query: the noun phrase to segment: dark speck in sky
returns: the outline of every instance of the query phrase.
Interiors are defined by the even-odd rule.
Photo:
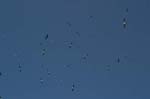
[[[79,32],[75,32],[78,37],[80,37],[80,33]]]
[[[110,71],[111,69],[111,65],[106,65],[106,71]]]
[[[91,19],[94,17],[91,15],[88,17]]]
[[[19,63],[18,70],[19,68],[19,72],[22,72],[22,67]]]
[[[120,58],[117,58],[117,63],[120,63]]]
[[[42,55],[43,57],[46,53],[46,49],[44,47],[42,50]]]
[[[125,30],[127,26],[126,18],[123,18],[123,26]]]
[[[46,34],[45,39],[46,40],[48,40],[48,34]]]
[[[43,84],[44,82],[43,78],[41,76],[40,81],[40,83]]]
[[[75,89],[75,85],[73,83],[72,85],[72,91],[76,90]]]
[[[72,26],[71,22],[66,22],[66,23],[70,28]]]
[[[128,13],[128,8],[126,8],[126,12]]]
[[[0,76],[2,76],[2,72],[0,72]]]

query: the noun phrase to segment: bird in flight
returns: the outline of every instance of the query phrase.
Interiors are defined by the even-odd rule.
[[[48,34],[46,34],[45,39],[46,41],[48,38]]]
[[[123,28],[125,29],[127,25],[126,18],[123,18]]]
[[[120,63],[120,58],[118,58],[117,61],[117,63]]]
[[[112,70],[110,68],[112,67],[110,65],[106,65],[106,70],[108,71]]]
[[[19,67],[19,72],[22,72],[22,68],[20,64],[19,63],[18,69]]]
[[[40,83],[43,84],[44,82],[43,78],[40,78]]]
[[[73,25],[69,22],[66,22],[66,24],[70,27]]]
[[[126,13],[128,13],[128,8],[126,8]]]
[[[75,86],[76,85],[72,84],[72,93],[75,89]]]
[[[46,49],[44,47],[42,50],[42,56],[44,56],[46,52]]]

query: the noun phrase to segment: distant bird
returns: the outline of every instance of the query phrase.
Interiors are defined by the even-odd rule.
[[[120,63],[120,58],[118,58],[117,61],[117,63]]]
[[[46,33],[45,40],[47,40],[49,36],[48,37],[48,33],[47,35]]]
[[[44,47],[42,50],[42,55],[44,56],[46,52],[46,49]]]
[[[68,48],[72,48],[72,45],[69,45]]]
[[[128,13],[128,8],[126,8],[126,13]]]
[[[44,82],[44,81],[41,77],[40,79],[40,83],[43,84]]]
[[[80,37],[80,33],[79,32],[75,32],[78,37]]]
[[[49,77],[51,74],[51,73],[48,69],[47,67],[47,73]]]
[[[86,60],[89,55],[88,54],[87,52],[82,58],[84,60]]]
[[[90,14],[89,18],[93,18],[92,14],[91,16]]]
[[[68,67],[67,68],[71,67],[72,64],[69,64],[64,67]]]
[[[123,28],[125,29],[127,25],[126,18],[123,18]]]
[[[69,22],[66,22],[66,24],[70,27],[73,25]]]
[[[19,72],[22,72],[22,68],[20,64],[19,63],[18,69],[19,67]]]
[[[68,48],[72,48],[73,44],[73,42],[71,41],[65,41],[66,45],[67,43]]]
[[[40,46],[44,45],[42,44],[44,43],[40,42]]]
[[[0,76],[2,76],[2,72],[0,72]]]
[[[72,93],[75,89],[75,86],[76,85],[72,84]]]
[[[108,71],[110,71],[110,65],[106,65],[107,68],[105,69]]]

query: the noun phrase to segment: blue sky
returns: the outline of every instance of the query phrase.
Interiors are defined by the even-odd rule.
[[[150,22],[150,15],[149,11],[150,7],[150,0],[1,0],[0,3],[0,58],[0,71],[3,75],[0,75],[0,95],[4,99],[51,99],[107,99],[149,99],[150,82],[149,78],[150,72],[150,64],[149,60],[150,54],[150,44],[149,46],[150,38],[149,30]],[[123,29],[123,18],[126,18],[127,23],[127,27]],[[44,40],[46,35],[48,35],[48,39]],[[125,11],[128,7],[128,13]],[[118,58],[121,62],[117,62]],[[73,87],[75,91],[71,91]]]

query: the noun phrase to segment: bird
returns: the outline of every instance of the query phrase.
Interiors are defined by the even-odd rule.
[[[108,71],[110,71],[110,65],[106,65],[107,68],[105,69]]]
[[[44,81],[41,77],[40,79],[40,83],[43,84],[44,82]]]
[[[84,60],[86,60],[89,55],[88,54],[87,52],[82,58]]]
[[[70,27],[73,25],[69,22],[66,22],[66,24]]]
[[[78,37],[80,37],[80,33],[79,32],[75,32]]]
[[[19,63],[18,69],[19,67],[19,72],[22,72],[22,69],[20,68],[22,68],[20,64]]]
[[[0,72],[0,76],[2,76],[2,72]]]
[[[51,73],[48,69],[47,67],[47,73],[49,77],[51,74]]]
[[[46,49],[44,47],[42,50],[42,56],[44,56],[46,51]]]
[[[72,45],[69,45],[68,48],[72,48]]]
[[[123,18],[123,28],[125,29],[127,24],[126,19],[127,18]]]
[[[93,18],[92,14],[91,16],[90,14],[89,18]]]
[[[72,48],[73,46],[73,42],[71,41],[63,41],[67,44],[68,48]]]
[[[76,87],[74,86],[76,85],[72,84],[72,93],[75,89],[74,88]]]
[[[120,63],[120,58],[118,58],[117,61],[117,63]]]
[[[126,8],[126,13],[128,13],[128,8]]]
[[[72,64],[67,64],[68,65],[64,66],[68,68],[71,67]]]
[[[48,34],[46,34],[45,39],[46,41],[48,38]]]

